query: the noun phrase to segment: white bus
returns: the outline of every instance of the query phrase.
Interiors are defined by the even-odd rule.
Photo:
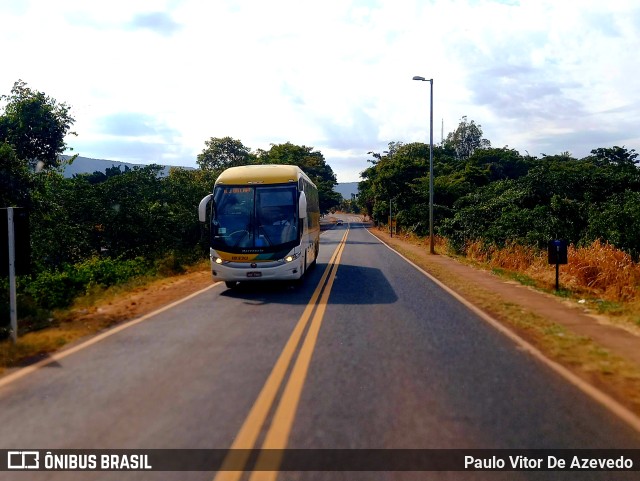
[[[212,193],[203,198],[199,205],[199,221],[204,222],[210,221],[210,256],[213,281],[223,280],[229,288],[235,287],[238,282],[268,280],[296,280],[301,278],[309,266],[316,262],[319,248],[320,218],[318,191],[315,185],[299,167],[290,165],[250,165],[228,168],[217,179]]]

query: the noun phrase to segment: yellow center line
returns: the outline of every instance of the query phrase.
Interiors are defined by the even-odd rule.
[[[271,408],[292,360],[303,333],[315,308],[326,281],[332,269],[338,262],[348,234],[348,228],[324,271],[320,281],[281,353],[255,402],[230,448],[233,454],[228,455],[213,481],[238,481],[242,475],[244,471],[230,471],[231,468],[235,469],[240,466],[245,466],[249,456],[249,450],[254,448],[258,436]],[[326,301],[331,286],[327,284],[326,294],[322,298],[321,303]],[[332,285],[335,274],[334,268],[330,282]],[[242,450],[234,452],[232,450]]]
[[[336,275],[337,269],[334,269],[331,273],[326,287],[319,302],[307,334],[305,338],[278,406],[262,447],[263,449],[278,450],[275,454],[270,454],[268,459],[263,453],[258,459],[254,470],[249,481],[270,481],[276,479],[278,471],[260,471],[261,467],[279,465],[283,452],[286,447],[292,427],[311,360],[328,302],[329,297]],[[338,254],[335,262],[338,266],[346,243],[342,242],[337,249]]]

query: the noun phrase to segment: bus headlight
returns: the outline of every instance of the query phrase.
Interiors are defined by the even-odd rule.
[[[300,253],[296,253],[292,255],[289,255],[284,258],[285,262],[289,263],[300,257],[301,254]]]
[[[212,256],[213,261],[217,264],[222,264],[223,262],[223,260],[222,259],[218,257]]]

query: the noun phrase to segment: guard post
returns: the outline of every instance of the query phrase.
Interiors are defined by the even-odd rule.
[[[560,290],[559,289],[559,268],[560,264],[568,264],[568,252],[567,241],[558,239],[549,241],[548,246],[548,264],[555,264],[556,268],[556,291]]]

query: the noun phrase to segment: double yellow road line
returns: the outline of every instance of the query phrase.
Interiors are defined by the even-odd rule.
[[[275,450],[282,450],[286,448],[305,380],[328,302],[329,297],[344,248],[349,230],[347,229],[326,268],[319,283],[266,381],[262,389],[230,448],[232,459],[228,457],[213,481],[238,481],[245,471],[229,471],[240,466],[245,467],[249,457],[249,450],[254,449],[259,436],[276,399],[297,351],[296,359],[277,406],[262,445],[262,449]],[[275,480],[278,471],[260,471],[260,466],[265,460],[258,456],[249,481],[259,481]],[[310,325],[298,351],[301,340],[310,320]],[[273,453],[270,458],[269,465],[273,466]]]

